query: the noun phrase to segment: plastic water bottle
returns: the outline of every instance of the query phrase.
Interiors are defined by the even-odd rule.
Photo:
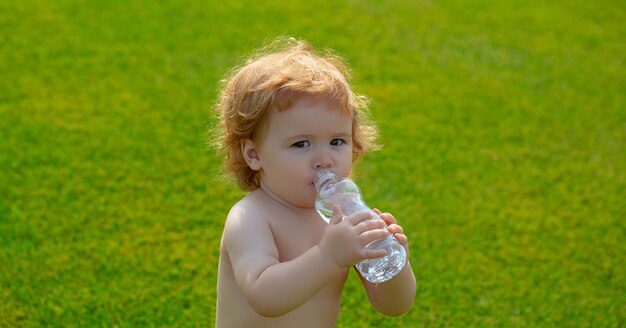
[[[331,170],[322,170],[316,175],[314,183],[317,193],[316,201],[315,205],[316,209],[323,219],[328,222],[333,213],[333,205],[338,205],[341,209],[343,214],[347,216],[354,214],[358,212],[368,211],[374,214],[373,220],[382,220],[379,216],[368,207],[363,200],[356,184],[351,180],[346,178],[340,179]],[[372,259],[366,259],[358,263],[356,267],[364,278],[373,283],[379,283],[389,280],[400,272],[406,263],[406,251],[392,235],[372,242],[365,247],[368,249],[385,249],[388,253],[384,257]]]

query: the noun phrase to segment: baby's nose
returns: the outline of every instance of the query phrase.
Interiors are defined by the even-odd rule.
[[[334,163],[328,153],[324,153],[319,155],[319,157],[313,166],[317,169],[323,169],[333,167]]]
[[[332,167],[332,162],[330,161],[326,161],[322,162],[318,162],[315,167],[318,169],[323,169]]]

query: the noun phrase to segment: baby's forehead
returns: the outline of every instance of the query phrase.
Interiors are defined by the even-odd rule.
[[[353,110],[352,109],[343,98],[333,97],[329,95],[322,95],[299,93],[293,93],[295,94],[290,94],[283,97],[278,96],[276,102],[270,111],[280,112],[296,108],[305,108],[328,109],[336,110],[352,115]]]
[[[327,126],[328,125],[338,127],[335,129],[348,132],[352,130],[353,120],[352,111],[348,111],[344,110],[343,106],[329,99],[309,96],[310,97],[300,97],[293,100],[290,105],[283,108],[272,107],[267,113],[266,116],[258,126],[257,137],[266,136],[268,132],[284,134],[312,133],[321,125]]]
[[[310,121],[314,121],[317,117],[326,113],[334,113],[333,120],[340,120],[344,122],[348,122],[352,127],[355,123],[354,111],[348,106],[340,100],[329,96],[303,93],[290,93],[286,94],[279,94],[259,119],[252,136],[256,140],[261,140],[266,137],[270,129],[275,132],[277,128],[292,131],[302,125]]]

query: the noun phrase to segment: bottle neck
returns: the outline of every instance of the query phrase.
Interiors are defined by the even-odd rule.
[[[338,180],[338,178],[332,171],[328,170],[323,170],[318,172],[315,178],[314,183],[315,187],[318,192],[323,189],[330,185],[332,183]]]

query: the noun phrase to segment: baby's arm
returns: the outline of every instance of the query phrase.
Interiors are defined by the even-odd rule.
[[[412,306],[414,301],[416,290],[416,281],[409,260],[408,262],[409,252],[408,243],[406,235],[404,235],[402,227],[396,224],[395,218],[390,213],[382,213],[377,209],[373,210],[387,223],[389,232],[396,238],[405,249],[407,254],[407,261],[405,266],[401,272],[390,280],[385,282],[376,284],[369,282],[359,275],[367,291],[370,301],[377,310],[385,315],[396,316],[406,313]]]
[[[281,316],[302,305],[314,296],[343,270],[366,258],[380,257],[384,252],[363,251],[365,244],[390,234],[378,225],[365,223],[372,215],[363,214],[351,216],[341,221],[341,212],[336,210],[319,244],[291,261],[281,263],[272,232],[267,221],[257,217],[250,217],[250,212],[235,208],[229,215],[224,232],[224,243],[232,264],[238,286],[253,309],[261,315],[271,317]]]

